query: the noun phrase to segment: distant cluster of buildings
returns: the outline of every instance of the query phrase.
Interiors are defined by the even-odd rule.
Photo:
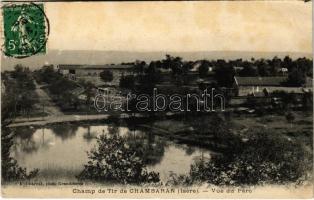
[[[282,84],[287,80],[287,74],[282,76],[262,77],[245,77],[235,76],[234,79],[233,89],[237,91],[237,96],[242,96],[263,94],[264,92],[270,93],[277,90],[289,92],[299,93],[303,93],[305,91],[312,91],[313,85],[313,79],[308,77],[306,79],[306,84],[302,87],[286,87]],[[118,87],[121,76],[125,75],[129,75],[133,73],[133,65],[129,64],[107,64],[105,65],[58,65],[57,70],[63,75],[73,80],[83,79],[91,82],[98,86],[104,85],[104,82],[100,78],[100,73],[105,70],[110,70],[113,75],[113,80],[105,84],[116,86]],[[203,79],[198,77],[198,69],[196,69],[200,66],[200,62],[196,62],[195,65],[189,74],[194,81],[191,81],[191,86],[197,89],[197,85],[201,82],[206,83],[211,81]],[[163,85],[170,85],[170,71],[166,72],[163,72]],[[284,74],[287,70],[283,67],[282,71]],[[212,73],[212,68],[210,68],[208,73]]]
[[[132,73],[132,65],[123,64],[115,65],[111,64],[101,65],[67,65],[61,64],[63,65],[58,65],[57,68],[58,72],[67,77],[73,80],[77,80],[82,79],[89,81],[90,81],[96,85],[103,85],[104,83],[100,78],[100,73],[105,70],[109,70],[112,72],[113,76],[113,80],[109,83],[108,84],[114,85],[118,85],[120,79],[122,75],[128,75]]]

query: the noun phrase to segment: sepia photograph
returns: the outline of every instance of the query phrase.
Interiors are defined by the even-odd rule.
[[[142,198],[192,199],[215,198],[313,198],[313,69],[312,36],[312,1],[293,0],[237,1],[59,1],[15,1],[3,0],[1,6],[1,195],[5,198]]]

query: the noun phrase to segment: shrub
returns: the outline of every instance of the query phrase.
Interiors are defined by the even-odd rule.
[[[83,170],[78,177],[80,179],[84,179],[95,180],[101,182],[107,182],[125,184],[155,183],[160,181],[158,173],[152,172],[147,172],[145,164],[142,158],[143,152],[135,146],[133,146],[127,142],[126,138],[124,138],[115,134],[110,136],[101,135],[97,140],[98,145],[96,149],[91,150],[88,154],[90,161],[85,165]]]
[[[121,76],[119,85],[121,88],[132,89],[134,88],[135,83],[135,79],[133,75],[128,75],[126,76]]]
[[[101,79],[105,82],[111,82],[113,79],[113,73],[109,70],[105,70],[103,71],[99,74]]]
[[[2,177],[1,178],[3,182],[19,181],[24,180],[28,180],[34,177],[38,174],[39,169],[35,169],[29,172],[27,172],[26,168],[24,168],[20,167],[16,160],[10,156],[10,150],[13,144],[13,138],[14,136],[9,129],[5,127],[1,127],[2,131],[1,136],[1,162],[2,160],[1,167],[1,173]]]
[[[192,165],[190,172],[185,178],[180,177],[181,182],[193,184],[199,182],[207,182],[216,185],[244,185],[273,184],[299,183],[306,179],[306,172],[310,170],[312,166],[312,159],[300,143],[290,141],[283,137],[271,135],[271,134],[263,132],[259,132],[253,134],[247,142],[243,142],[242,146],[233,150],[231,154],[222,156],[216,156],[207,162],[198,162]]]

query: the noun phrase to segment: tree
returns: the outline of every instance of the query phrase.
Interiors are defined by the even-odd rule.
[[[33,91],[35,90],[35,86],[32,74],[30,70],[26,67],[23,67],[22,65],[19,65],[15,66],[15,70],[8,74],[3,74],[4,76],[4,80],[3,78],[4,83],[7,87],[6,88],[6,93],[10,95],[12,97],[11,99],[14,103],[14,111],[12,112],[17,113],[28,114],[31,109],[32,109],[34,104],[37,100],[37,94]],[[11,79],[8,78],[9,75],[11,75]]]
[[[71,90],[77,87],[77,85],[73,82],[65,78],[61,77],[61,78],[57,80],[53,83],[51,83],[48,87],[51,93],[58,96],[58,97],[62,96],[67,93]]]
[[[205,78],[207,76],[209,69],[209,62],[207,61],[202,61],[202,62],[199,68],[199,75],[201,78]]]
[[[94,90],[96,87],[93,83],[89,81],[85,81],[84,79],[80,79],[78,82],[81,87],[84,88],[85,92],[84,92],[86,96],[86,99],[85,104],[88,105],[90,104],[92,96],[93,96],[94,92]]]
[[[144,61],[136,61],[134,67],[134,71],[138,74],[143,74],[144,73],[145,65],[146,67],[146,62]]]
[[[276,56],[271,60],[270,61],[270,73],[272,76],[276,76],[278,72],[282,67],[282,63],[281,59]]]
[[[263,62],[259,63],[258,66],[257,71],[258,69],[258,75],[263,77],[264,76],[270,76],[269,66],[265,63]]]
[[[253,76],[253,77],[258,75],[258,74],[257,70],[255,66],[252,66],[252,64],[246,61],[243,63],[244,67],[243,68],[239,73],[240,76],[247,77]]]
[[[295,69],[290,72],[289,71],[287,82],[286,80],[286,85],[289,86],[299,87],[303,85],[304,83],[305,85],[306,79],[306,75],[301,70]]]
[[[283,67],[284,67],[288,69],[288,71],[292,70],[293,66],[293,62],[291,58],[289,56],[285,56],[283,62]]]
[[[101,79],[105,82],[111,82],[113,79],[113,73],[109,70],[104,70],[99,74]]]
[[[269,184],[287,184],[292,182],[295,183],[302,180],[308,170],[307,159],[312,159],[311,157],[300,143],[294,141],[290,141],[278,134],[272,134],[264,130],[259,130],[254,132],[246,142],[241,142],[240,146],[230,148],[230,153],[223,156],[213,156],[210,161],[203,163],[198,162],[192,165],[189,176],[183,178],[185,182],[192,184],[194,183],[205,182],[215,185],[233,185],[235,186]]]
[[[171,68],[173,57],[168,54],[167,54],[165,59],[162,60],[162,66],[164,69],[168,69]]]
[[[167,54],[166,57],[166,59],[162,60],[163,68],[168,69],[170,68],[172,70],[172,74],[175,78],[178,75],[182,74],[183,70],[182,68],[183,66],[182,58],[180,57],[174,57]]]
[[[231,87],[233,85],[235,72],[234,68],[229,65],[225,64],[220,65],[222,66],[217,66],[215,69],[215,74],[214,76],[217,81],[218,85],[221,87]]]
[[[183,72],[183,62],[181,57],[175,57],[173,61],[172,67],[173,75],[181,75]]]
[[[157,63],[154,61],[152,61],[149,65],[147,69],[145,71],[145,75],[149,77],[147,78],[151,80],[149,81],[154,84],[159,81],[160,81],[161,77],[159,68],[158,70],[157,67]]]
[[[11,155],[11,148],[14,143],[13,140],[15,134],[8,126],[11,122],[11,118],[16,114],[13,112],[17,111],[14,108],[16,103],[14,98],[11,92],[12,92],[11,85],[6,85],[5,91],[2,91],[1,96],[1,173],[1,177],[2,181],[13,181],[30,179],[37,175],[38,169],[33,170],[28,173],[26,169],[19,166],[17,162]]]
[[[121,76],[119,86],[122,88],[132,89],[130,90],[134,89],[135,83],[135,77],[132,75],[123,76],[125,75]]]
[[[54,83],[56,81],[62,77],[62,75],[55,71],[53,65],[47,65],[49,66],[44,66],[39,70],[35,73],[35,77],[38,82],[44,82],[48,84]]]
[[[101,135],[97,140],[97,149],[91,150],[88,154],[89,162],[85,165],[83,171],[79,174],[78,178],[80,179],[95,180],[101,182],[107,182],[109,181],[113,183],[129,184],[155,183],[160,181],[158,173],[152,172],[147,172],[146,165],[143,159],[145,153],[135,144],[129,143],[127,139],[115,134],[111,134],[110,136]]]

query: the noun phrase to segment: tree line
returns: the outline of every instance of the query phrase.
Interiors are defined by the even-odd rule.
[[[294,60],[288,56],[287,56],[282,59],[276,56],[271,59],[263,59],[265,58],[257,59],[252,58],[249,60],[238,59],[232,60],[225,60],[221,59],[215,60],[211,60],[185,61],[180,57],[174,57],[170,55],[166,55],[165,59],[154,61],[147,63],[144,61],[137,61],[133,63],[134,67],[134,72],[138,75],[149,74],[153,81],[159,81],[163,71],[169,71],[176,83],[184,83],[187,75],[198,63],[199,65],[197,70],[200,78],[206,78],[211,75],[220,87],[231,87],[234,80],[234,76],[250,77],[254,77],[261,76],[259,77],[280,76],[288,76],[286,86],[302,86],[306,81],[306,77],[313,77],[313,64],[311,59],[305,57],[296,59]]]
[[[29,179],[33,177],[38,173],[38,169],[27,172],[26,168],[20,167],[16,160],[11,156],[11,150],[16,132],[15,130],[8,128],[14,118],[23,114],[29,114],[34,105],[37,101],[35,91],[35,86],[31,71],[27,68],[17,65],[12,72],[1,72],[2,80],[1,103],[1,170],[1,178],[3,182]]]

